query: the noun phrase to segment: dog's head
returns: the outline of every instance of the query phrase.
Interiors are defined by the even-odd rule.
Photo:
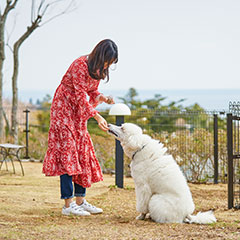
[[[108,125],[109,127],[108,133],[112,135],[118,140],[120,141],[125,153],[128,155],[130,155],[135,151],[142,148],[143,144],[145,144],[146,140],[146,137],[148,140],[149,136],[143,134],[143,133],[142,129],[138,126],[134,124],[130,123],[125,123],[120,126],[118,126],[111,124]]]
[[[138,126],[134,124],[130,123],[125,123],[120,126],[118,126],[111,124],[108,125],[109,127],[108,133],[112,135],[121,142],[123,142],[125,140],[129,139],[129,137],[136,135],[141,135],[142,133],[142,129]]]

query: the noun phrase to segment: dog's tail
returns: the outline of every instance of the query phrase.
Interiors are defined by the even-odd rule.
[[[191,215],[189,214],[184,220],[185,223],[191,223],[202,224],[206,224],[215,223],[217,221],[215,216],[214,215],[213,211],[209,211],[205,212],[200,212],[196,214],[198,215]]]

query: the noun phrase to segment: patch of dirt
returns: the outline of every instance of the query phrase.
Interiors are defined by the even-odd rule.
[[[59,177],[45,177],[41,172],[42,163],[24,163],[24,165],[26,176],[22,177],[20,174],[20,169],[16,169],[18,174],[14,175],[4,171],[0,172],[0,240],[28,239],[47,240],[64,239],[68,240],[83,239],[182,239],[240,239],[240,210],[227,210],[227,185],[223,184],[214,185],[212,184],[189,184],[191,189],[196,207],[195,212],[213,209],[218,222],[214,224],[207,225],[185,224],[161,224],[153,222],[150,220],[140,221],[134,220],[137,215],[135,204],[136,204],[133,180],[130,178],[125,178],[125,185],[124,189],[114,188],[115,180],[114,176],[104,175],[104,182],[97,183],[87,190],[87,200],[93,204],[103,208],[104,213],[99,215],[93,215],[85,217],[67,216],[62,216],[61,211],[64,202],[60,199]]]

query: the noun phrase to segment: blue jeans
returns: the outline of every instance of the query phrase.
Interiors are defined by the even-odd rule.
[[[78,197],[85,197],[86,195],[86,188],[85,188],[78,184],[74,183],[74,195],[73,197],[73,191],[72,176],[67,175],[69,174],[65,174],[60,176],[60,183],[61,195],[61,199],[66,199],[73,198],[74,196]]]

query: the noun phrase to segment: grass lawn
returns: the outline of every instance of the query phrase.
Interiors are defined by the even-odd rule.
[[[190,184],[190,186],[196,207],[196,212],[214,209],[218,222],[210,225],[182,224],[161,224],[153,222],[149,220],[143,221],[138,221],[134,219],[138,214],[135,208],[135,197],[133,180],[130,177],[125,179],[125,189],[118,189],[114,187],[115,180],[114,176],[104,175],[104,181],[93,185],[87,192],[87,200],[91,203],[100,207],[104,210],[103,214],[84,217],[70,216],[61,216],[61,210],[63,203],[59,196],[59,177],[45,177],[41,172],[42,163],[23,162],[25,173],[24,178],[20,174],[21,172],[16,161],[17,173],[15,175],[5,171],[5,164],[0,173],[0,239],[14,240],[15,239],[35,239],[39,240],[64,239],[70,240],[79,239],[182,239],[240,239],[240,210],[227,210],[227,185],[223,184],[214,185],[212,184]]]

